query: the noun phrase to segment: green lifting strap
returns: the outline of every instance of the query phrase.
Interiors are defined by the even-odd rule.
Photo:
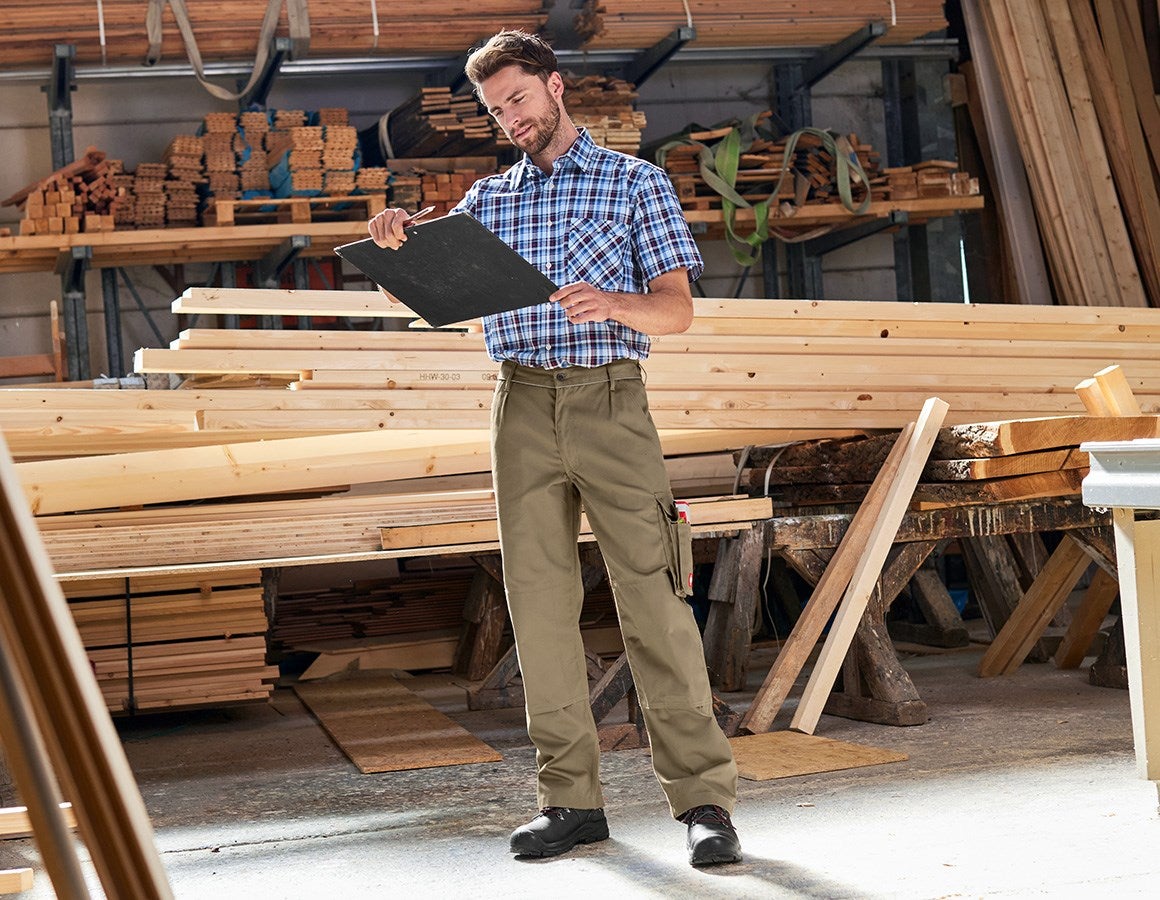
[[[748,151],[759,132],[758,115],[738,124],[712,148],[701,142],[688,137],[675,139],[664,144],[657,150],[657,161],[662,167],[668,151],[677,146],[697,147],[701,177],[721,198],[726,237],[732,253],[739,264],[749,266],[757,262],[757,250],[770,236],[769,211],[779,195],[786,178],[795,173],[791,161],[799,139],[804,135],[818,138],[835,160],[835,177],[841,202],[845,208],[855,215],[864,213],[870,202],[869,180],[853,149],[845,138],[836,138],[830,131],[809,127],[791,133],[785,140],[784,153],[785,164],[769,198],[752,203],[737,192],[736,185],[740,154]],[[735,223],[737,208],[753,209],[755,216],[754,230],[746,235],[737,234]],[[852,179],[859,181],[867,188],[865,197],[856,206],[853,199]],[[774,229],[777,236],[786,241],[801,240],[821,233],[816,231],[793,238],[784,235]]]
[[[269,0],[260,30],[253,70],[246,85],[236,94],[206,80],[203,62],[189,16],[186,0],[149,0],[146,16],[146,29],[149,45],[145,65],[154,65],[161,59],[162,30],[164,9],[167,4],[171,7],[191,64],[198,80],[208,92],[219,99],[234,102],[246,96],[261,76],[270,52],[283,4],[285,4],[294,57],[304,56],[309,45],[310,29],[307,0]]]

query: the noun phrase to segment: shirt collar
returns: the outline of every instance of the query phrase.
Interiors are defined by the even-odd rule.
[[[553,173],[559,171],[562,164],[565,168],[571,165],[582,171],[588,171],[594,163],[598,148],[585,127],[579,127],[578,136],[571,147],[554,162]],[[514,187],[521,187],[527,183],[546,180],[549,176],[530,160],[526,153],[522,159],[513,169],[513,177]]]

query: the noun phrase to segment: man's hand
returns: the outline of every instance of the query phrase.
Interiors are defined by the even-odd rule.
[[[389,208],[382,211],[368,221],[368,230],[370,235],[379,247],[397,249],[408,239],[403,229],[412,220],[412,214],[402,208]]]
[[[570,322],[574,324],[605,321],[613,317],[613,307],[611,294],[599,290],[585,282],[577,282],[562,287],[548,297],[549,301],[558,303],[566,314]]]
[[[558,303],[572,324],[602,322],[610,320],[621,323],[645,334],[656,335],[679,333],[689,329],[693,316],[693,306],[686,268],[677,268],[651,279],[648,292],[644,294],[602,291],[585,282],[577,282],[566,285],[549,296],[549,301]]]

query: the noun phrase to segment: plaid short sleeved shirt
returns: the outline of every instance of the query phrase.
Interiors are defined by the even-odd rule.
[[[677,268],[686,267],[691,282],[701,275],[703,264],[668,176],[654,164],[597,146],[584,129],[569,151],[557,160],[548,176],[526,157],[506,172],[477,181],[453,211],[471,214],[559,286],[583,280],[606,291],[644,293],[652,279]],[[617,322],[571,324],[557,303],[546,303],[484,318],[485,339],[490,358],[549,369],[570,366],[596,367],[621,358],[645,359],[649,352],[649,337]]]

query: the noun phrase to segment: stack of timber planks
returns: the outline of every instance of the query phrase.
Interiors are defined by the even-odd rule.
[[[807,4],[783,0],[690,0],[685,4],[656,0],[586,0],[574,22],[586,49],[615,49],[651,47],[680,26],[694,25],[697,35],[694,46],[775,46],[828,45],[837,43],[870,22],[884,20],[888,27],[881,43],[905,43],[947,26],[941,1],[917,0],[887,4],[868,0],[824,0]]]
[[[354,581],[350,585],[323,590],[280,591],[270,631],[270,645],[272,654],[375,647],[381,657],[388,651],[395,655],[398,669],[420,669],[450,666],[465,625],[465,603],[479,572],[477,564],[460,556],[441,559],[399,560],[400,572],[394,577]],[[581,628],[616,626],[616,611],[607,582],[586,592],[581,617]]]
[[[204,576],[139,576],[67,582],[62,586],[107,706],[114,713],[266,700],[278,670],[266,665],[266,621],[260,570],[250,569]]]
[[[482,38],[507,27],[537,32],[547,23],[543,0],[481,0],[469,3],[458,0],[431,0],[422,4],[375,4],[360,0],[329,0],[325,3],[310,3],[310,57],[459,53]],[[53,6],[53,16],[45,16],[45,5],[37,0],[6,0],[0,7],[0,65],[4,68],[47,67],[52,63],[54,42],[75,44],[78,64],[140,64],[147,49],[145,4],[129,2],[94,3],[90,0],[62,0]],[[243,0],[215,0],[186,4],[201,57],[206,60],[251,60],[267,4]],[[162,59],[168,62],[186,60],[186,51],[173,14],[167,4],[162,19]],[[284,12],[276,36],[289,36]]]
[[[804,424],[815,430],[900,427],[932,392],[950,402],[949,422],[962,423],[1082,413],[1083,405],[1071,391],[1077,382],[1111,363],[1121,364],[1146,412],[1160,411],[1160,366],[1155,362],[1160,323],[1152,311],[827,301],[696,299],[694,324],[687,333],[656,338],[646,368],[654,417],[661,428],[798,428]],[[280,418],[287,428],[317,427],[331,417],[331,429],[407,427],[486,427],[496,365],[486,358],[481,335],[472,331],[412,329],[404,332],[225,332],[195,329],[183,333],[171,350],[139,350],[135,361],[138,372],[281,375],[295,379],[275,410],[232,416],[203,408],[199,429],[228,428],[270,434]],[[335,314],[398,315],[402,308],[374,292],[295,293],[193,288],[175,302],[174,311],[195,314],[267,314],[290,308],[303,315]],[[325,403],[331,409],[317,414],[293,412]]]
[[[1139,5],[1131,0],[1002,0],[984,3],[975,0],[964,7],[972,46],[990,50],[1023,157],[1054,287],[1060,302],[1075,305],[1160,306],[1160,202],[1157,197],[1157,167],[1160,162],[1160,120]],[[985,104],[1003,102],[997,97],[982,97]]]
[[[199,203],[198,186],[205,183],[203,164],[204,155],[201,140],[197,135],[178,135],[172,139],[163,157],[168,169],[164,185],[166,198],[166,225],[178,227],[197,225]]]
[[[566,73],[564,77],[565,90],[564,103],[575,125],[585,128],[596,144],[631,155],[638,155],[641,141],[641,133],[648,123],[645,114],[634,108],[638,95],[631,84],[621,79],[597,75],[578,76]]]
[[[449,87],[425,87],[389,113],[387,129],[392,155],[398,157],[460,156],[495,153],[498,148],[511,146],[503,132],[482,107],[473,94],[454,95]]]
[[[190,329],[168,350],[141,350],[135,363],[139,372],[202,373],[222,378],[283,376],[295,388],[116,391],[24,389],[0,390],[0,421],[58,569],[73,573],[139,566],[243,564],[248,560],[370,558],[382,552],[379,527],[391,528],[394,555],[445,553],[451,544],[436,523],[452,528],[455,546],[473,552],[492,543],[487,425],[496,369],[476,332],[456,330],[328,331]],[[660,337],[646,366],[652,410],[677,484],[687,478],[694,497],[730,493],[732,463],[721,458],[745,446],[850,435],[905,426],[928,396],[939,395],[951,404],[948,425],[1081,415],[1084,407],[1072,388],[1113,361],[1120,364],[1149,424],[1160,407],[1160,315],[1152,310],[817,301],[697,300],[695,323],[687,334]],[[407,310],[379,293],[192,289],[174,304],[178,313],[406,317]],[[278,495],[277,502],[209,503],[241,495]],[[358,496],[342,492],[352,482],[366,485]],[[200,501],[197,507],[152,507]]]
[[[461,200],[471,185],[480,178],[498,171],[497,157],[484,155],[416,158],[397,158],[388,160],[385,170],[390,176],[390,201],[393,206],[414,211],[430,206],[434,206],[433,216],[444,215]]]
[[[948,423],[959,424],[1084,413],[1074,385],[1113,362],[1121,365],[1145,413],[1160,412],[1160,323],[1152,310],[869,302],[697,299],[695,323],[687,333],[656,338],[646,368],[654,419],[664,429],[755,429],[812,433],[902,427],[929,394],[938,394],[951,405]],[[480,333],[455,329],[376,331],[215,330],[197,328],[182,333],[171,349],[141,349],[134,360],[138,372],[278,379],[292,390],[74,391],[5,391],[0,394],[0,424],[17,460],[46,459],[364,431],[487,429],[496,365],[487,358]],[[377,292],[271,291],[193,287],[174,303],[177,313],[304,316],[413,317],[405,308]]]

